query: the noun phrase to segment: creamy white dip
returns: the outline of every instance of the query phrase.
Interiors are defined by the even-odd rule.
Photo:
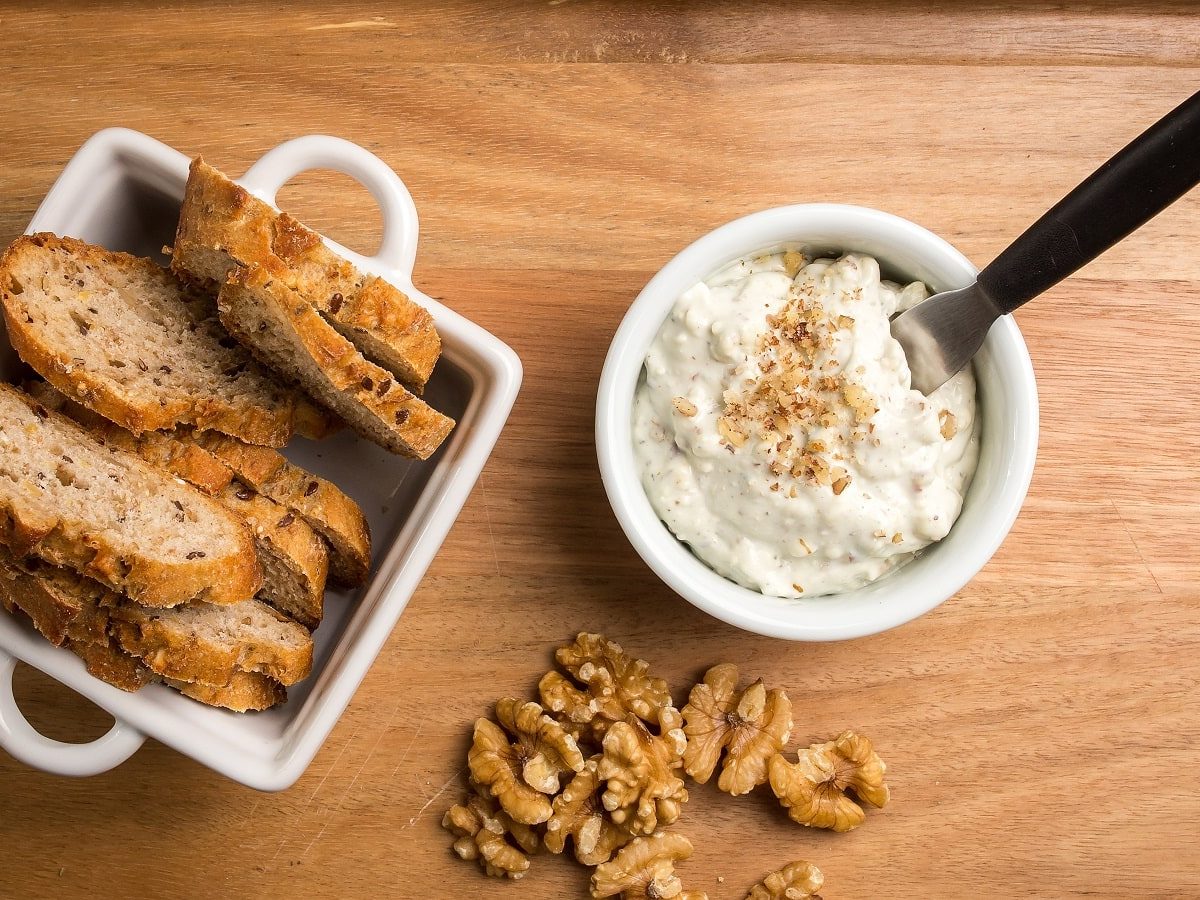
[[[881,280],[877,261],[862,254],[810,261],[798,250],[787,249],[736,260],[681,295],[648,351],[634,403],[633,440],[644,487],[653,508],[674,534],[720,575],[770,596],[793,597],[838,593],[866,585],[913,558],[919,550],[946,536],[958,515],[978,458],[975,379],[969,367],[928,398],[910,387],[910,374],[901,346],[890,336],[889,317],[929,295],[919,281],[903,286]]]

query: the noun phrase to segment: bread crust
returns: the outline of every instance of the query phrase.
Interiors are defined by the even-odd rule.
[[[278,682],[266,676],[255,673],[237,672],[228,684],[219,686],[168,679],[164,682],[190,698],[206,705],[227,709],[241,713],[265,710],[285,702],[287,698],[285,688]]]
[[[273,446],[284,446],[293,434],[297,395],[282,385],[271,382],[266,373],[255,365],[254,374],[260,385],[278,395],[278,401],[271,406],[232,402],[218,395],[160,396],[156,402],[139,402],[112,379],[105,363],[77,358],[51,342],[43,329],[36,323],[27,296],[27,285],[18,293],[15,286],[20,283],[14,271],[34,254],[63,253],[85,266],[141,272],[147,278],[161,281],[162,291],[179,295],[181,308],[194,309],[185,297],[183,289],[167,270],[146,259],[97,247],[75,239],[46,234],[19,237],[0,257],[0,297],[10,342],[22,360],[65,395],[136,434],[188,424],[232,434],[252,442]],[[99,346],[91,352],[99,357]]]
[[[350,263],[328,249],[316,233],[252,195],[198,157],[192,161],[172,256],[172,268],[181,274],[214,285],[222,284],[235,266],[257,266],[285,282],[323,315],[364,353],[417,393],[422,391],[440,354],[441,342],[429,313],[384,279],[359,273]]]
[[[249,526],[220,505],[193,488],[181,484],[136,455],[115,447],[102,447],[71,419],[44,407],[14,387],[0,384],[0,395],[17,401],[32,414],[24,418],[40,428],[60,429],[82,440],[98,454],[118,454],[126,466],[138,469],[146,480],[159,483],[159,494],[185,496],[189,504],[204,505],[208,514],[226,525],[226,535],[235,549],[224,555],[198,550],[187,559],[164,561],[140,549],[134,550],[113,539],[102,519],[80,520],[63,517],[52,509],[35,507],[17,490],[4,490],[7,479],[0,479],[0,541],[18,556],[33,554],[50,563],[75,570],[147,606],[168,607],[199,598],[218,604],[236,603],[253,596],[260,586],[261,576]],[[90,459],[82,457],[73,463],[85,467]],[[9,427],[19,427],[19,422],[8,422]]]
[[[101,643],[95,643],[68,641],[65,647],[82,659],[89,674],[111,685],[128,692],[133,692],[156,679],[154,674],[136,658],[124,653],[110,638]]]
[[[261,268],[236,269],[217,295],[221,323],[261,361],[299,383],[314,397],[325,404],[365,437],[400,455],[427,460],[446,438],[455,423],[404,388],[389,373],[369,361],[293,290]]]

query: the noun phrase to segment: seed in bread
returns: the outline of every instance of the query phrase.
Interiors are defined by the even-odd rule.
[[[213,603],[236,603],[254,595],[261,581],[250,528],[226,508],[132,454],[114,447],[102,446],[71,420],[42,406],[12,386],[0,384],[0,476],[0,537],[0,541],[19,555],[33,554],[48,562],[77,570],[144,605],[166,607],[201,598]]]
[[[222,324],[260,360],[299,385],[365,437],[400,455],[427,459],[452,430],[455,423],[401,386],[390,373],[369,361],[296,292],[261,268],[238,269],[220,289],[218,307]]]
[[[336,583],[352,587],[362,584],[367,577],[371,555],[371,541],[368,523],[360,507],[334,484],[288,461],[283,455],[272,449],[252,446],[213,431],[193,436],[201,446],[230,467],[241,482],[295,513],[328,542],[331,550],[329,576]]]
[[[293,434],[297,395],[261,367],[215,322],[211,300],[190,295],[172,274],[150,260],[113,252],[70,238],[39,234],[18,238],[0,258],[0,293],[9,339],[22,360],[63,393],[136,434],[187,425],[226,432],[255,443],[282,447]]]
[[[198,157],[191,166],[172,255],[172,268],[182,275],[218,286],[225,282],[230,272],[238,266],[259,266],[297,291],[368,357],[416,392],[421,393],[440,354],[440,339],[428,312],[387,281],[358,272],[350,263],[327,248],[318,234],[255,197]]]

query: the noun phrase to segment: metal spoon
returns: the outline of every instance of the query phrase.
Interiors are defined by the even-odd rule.
[[[978,274],[976,282],[966,288],[938,293],[892,319],[891,332],[905,352],[912,375],[912,387],[929,395],[967,364],[980,347],[992,323],[1057,284],[1132,232],[1200,182],[1200,95],[1199,91],[1132,141],[1046,213]]]

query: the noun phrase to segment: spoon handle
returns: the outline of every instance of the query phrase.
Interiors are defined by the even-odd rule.
[[[1196,93],[1118,152],[1024,232],[979,274],[977,281],[1001,312],[1009,313],[1062,280],[1128,235],[1200,182],[1200,92]]]

